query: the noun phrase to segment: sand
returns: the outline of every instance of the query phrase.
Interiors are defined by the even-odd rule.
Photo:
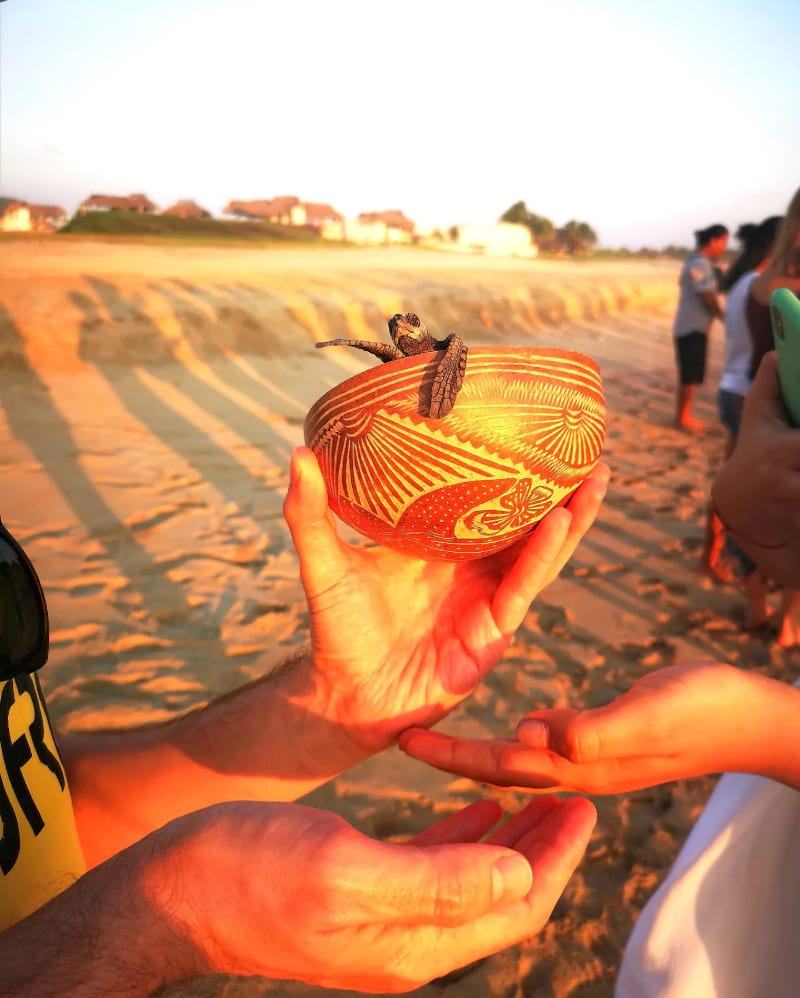
[[[51,613],[52,657],[42,676],[53,719],[64,730],[146,722],[171,716],[261,674],[306,640],[306,619],[295,554],[281,514],[290,450],[301,441],[305,411],[324,390],[375,361],[353,350],[314,351],[314,341],[342,335],[384,338],[385,319],[396,311],[417,310],[438,336],[455,329],[471,344],[518,342],[565,346],[590,353],[602,366],[608,399],[607,459],[615,473],[601,517],[557,582],[533,605],[501,665],[442,728],[475,735],[506,734],[520,715],[536,705],[599,705],[650,668],[710,656],[794,681],[800,674],[800,652],[775,648],[773,633],[745,633],[736,588],[711,582],[697,571],[708,485],[724,446],[713,403],[721,356],[721,328],[714,329],[709,378],[699,397],[698,413],[711,427],[701,438],[672,430],[674,374],[670,325],[676,299],[677,264],[666,262],[548,262],[459,257],[409,249],[261,250],[120,243],[52,237],[0,242],[0,360],[2,375],[0,511],[33,558],[45,585]],[[537,937],[417,993],[421,997],[609,996],[622,948],[642,905],[664,875],[715,781],[708,777],[597,801],[600,816],[590,847],[546,929]],[[487,793],[513,812],[525,798],[446,776],[390,750],[315,792],[307,802],[336,810],[369,835],[404,837]],[[319,995],[315,987],[216,977],[168,989],[169,995]]]

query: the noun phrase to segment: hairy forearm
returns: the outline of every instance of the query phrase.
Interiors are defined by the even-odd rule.
[[[91,867],[175,817],[220,801],[239,800],[291,801],[296,799],[364,759],[366,754],[349,736],[347,730],[334,720],[333,695],[320,681],[306,653],[267,676],[202,708],[168,722],[132,730],[85,733],[65,736],[58,742],[66,765],[80,837],[87,863]]]
[[[24,998],[52,998],[69,995],[73,998],[142,998],[167,983],[198,975],[206,971],[193,944],[175,932],[152,899],[165,890],[164,864],[154,859],[153,842],[140,843],[84,875],[71,887],[0,936],[0,994]]]

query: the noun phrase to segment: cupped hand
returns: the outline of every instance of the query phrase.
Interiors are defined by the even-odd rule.
[[[482,801],[436,824],[407,844],[383,843],[359,833],[338,816],[301,805],[236,802],[193,813],[156,834],[170,837],[149,877],[151,903],[168,916],[174,936],[194,951],[196,970],[299,980],[317,985],[366,991],[405,991],[518,942],[542,928],[585,849],[596,817],[591,803],[575,797],[567,801],[539,798],[483,842],[478,841],[500,817],[498,807]]]
[[[314,666],[318,675],[328,686],[333,721],[346,728],[363,748],[371,753],[392,744],[400,730],[412,724],[427,726],[437,721],[469,694],[499,659],[534,598],[554,580],[597,515],[609,477],[608,467],[601,463],[572,497],[568,507],[552,510],[531,535],[492,557],[459,563],[429,562],[383,547],[356,547],[339,539],[316,458],[308,448],[298,448],[292,455],[290,487],[283,508],[299,556],[301,576],[309,607]]]
[[[759,705],[772,702],[757,695],[766,681],[763,677],[719,663],[707,662],[670,667],[649,673],[609,705],[587,710],[551,709],[533,711],[518,724],[515,738],[480,740],[456,738],[437,732],[414,728],[401,734],[398,744],[407,754],[438,768],[491,784],[538,790],[574,790],[594,794],[615,794],[687,777],[732,770],[753,771],[758,764],[758,744],[769,734],[770,712]]]

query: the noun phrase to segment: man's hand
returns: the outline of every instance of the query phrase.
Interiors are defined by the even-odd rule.
[[[491,784],[552,791],[575,790],[592,794],[620,793],[683,778],[726,771],[758,772],[793,785],[800,779],[800,762],[791,743],[800,721],[800,691],[783,683],[719,663],[707,662],[659,669],[638,680],[631,689],[608,705],[590,710],[549,709],[534,711],[519,723],[515,738],[482,741],[450,737],[437,732],[413,729],[400,735],[400,748],[432,766]]]
[[[478,841],[499,818],[499,807],[483,801],[435,825],[408,844],[381,843],[358,832],[335,815],[299,805],[233,803],[181,819],[170,833],[174,841],[150,882],[157,909],[165,908],[177,936],[193,941],[204,971],[300,980],[322,986],[370,991],[405,991],[518,942],[542,928],[585,849],[596,817],[590,802],[576,797],[566,802],[542,798],[526,808],[482,843]]]
[[[500,817],[500,807],[489,801],[478,802],[430,827],[407,844],[381,843],[358,832],[338,816],[301,805],[239,802],[217,805],[175,820],[91,871],[47,905],[4,933],[0,942],[0,993],[30,998],[51,994],[141,996],[172,982],[216,972],[304,981],[316,985],[376,992],[409,990],[522,940],[542,929],[587,845],[596,816],[588,800],[538,799],[481,842]]]
[[[791,428],[787,423],[780,392],[775,352],[769,352],[764,358],[745,401],[740,431],[733,453],[718,474],[712,488],[712,497],[719,516],[737,543],[752,557],[764,574],[788,586],[800,587],[800,430]]]
[[[328,686],[332,720],[347,730],[351,738],[370,754],[391,745],[400,731],[410,725],[432,725],[469,694],[500,657],[534,598],[556,577],[595,518],[605,492],[610,470],[603,463],[572,497],[569,508],[557,508],[544,518],[533,534],[497,555],[462,563],[428,562],[382,547],[360,548],[345,543],[338,537],[317,463],[312,451],[302,447],[292,454],[291,485],[283,508],[300,560],[301,575],[310,610],[313,661],[317,675]]]

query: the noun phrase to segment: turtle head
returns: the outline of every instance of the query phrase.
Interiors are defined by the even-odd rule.
[[[426,327],[415,313],[395,314],[388,322],[389,331],[393,343],[406,355],[430,349],[430,335]]]

